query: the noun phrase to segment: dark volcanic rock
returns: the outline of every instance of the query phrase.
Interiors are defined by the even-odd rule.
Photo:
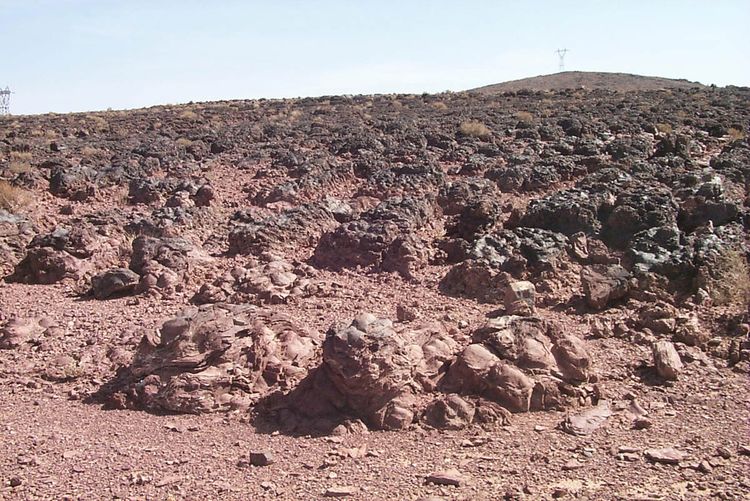
[[[259,255],[267,251],[281,248],[292,243],[307,246],[314,246],[321,233],[330,230],[338,225],[334,215],[325,207],[320,204],[309,204],[285,211],[277,215],[264,218],[258,218],[251,216],[239,218],[243,222],[232,229],[229,235],[229,250],[231,254]]]
[[[91,282],[91,288],[94,295],[97,299],[105,299],[115,295],[126,294],[132,292],[140,281],[140,276],[133,271],[125,268],[115,268],[98,274],[92,277]]]

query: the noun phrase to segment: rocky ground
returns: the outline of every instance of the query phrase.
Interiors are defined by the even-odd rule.
[[[327,497],[358,499],[743,499],[750,488],[750,397],[747,392],[750,349],[748,252],[750,153],[747,137],[750,90],[743,88],[688,88],[641,91],[574,90],[372,96],[219,102],[129,111],[0,118],[0,362],[0,499],[313,499]]]

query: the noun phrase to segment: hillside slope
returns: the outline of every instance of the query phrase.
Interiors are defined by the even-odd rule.
[[[516,80],[485,86],[470,90],[485,93],[493,93],[526,89],[538,91],[567,89],[571,88],[606,89],[621,91],[638,91],[683,88],[701,88],[702,84],[681,79],[681,80],[622,73],[568,71],[549,75],[544,75]]]

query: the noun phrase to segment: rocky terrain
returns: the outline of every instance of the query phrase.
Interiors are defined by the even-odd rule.
[[[750,89],[697,87],[656,90],[560,89],[215,102],[124,111],[0,118],[0,417],[0,499],[318,499],[743,499],[750,488],[750,396],[747,391],[750,356],[748,233],[750,226]]]

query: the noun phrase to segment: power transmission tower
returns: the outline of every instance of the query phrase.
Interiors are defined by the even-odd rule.
[[[562,48],[564,49],[559,49],[555,51],[559,58],[559,70],[560,72],[564,71],[565,66],[564,65],[564,59],[567,52],[569,52],[570,51],[566,48]]]
[[[7,85],[5,89],[0,89],[0,116],[10,115],[10,98],[11,92]]]

